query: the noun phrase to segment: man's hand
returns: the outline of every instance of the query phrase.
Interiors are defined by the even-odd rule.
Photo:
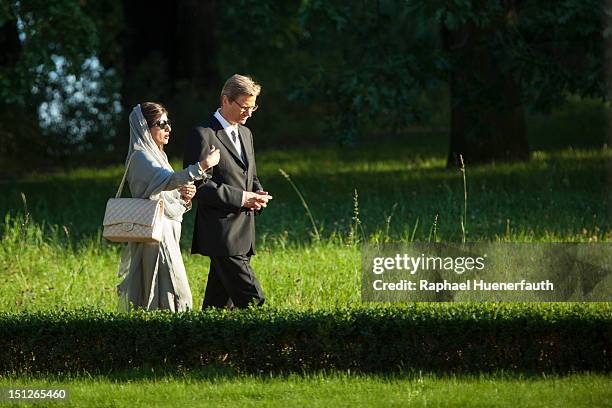
[[[246,195],[245,202],[243,207],[255,210],[258,210],[267,206],[268,201],[274,198],[265,191],[258,191],[256,192],[245,192],[245,197]]]

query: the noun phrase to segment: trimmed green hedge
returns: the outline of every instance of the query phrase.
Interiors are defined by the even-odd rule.
[[[318,370],[355,370],[367,372],[384,372],[415,369],[433,371],[476,372],[499,370],[557,372],[582,371],[610,371],[612,367],[612,305],[605,304],[417,304],[401,306],[365,306],[361,308],[303,311],[262,309],[242,311],[213,311],[172,314],[163,312],[120,314],[89,310],[25,313],[0,313],[0,373],[103,372],[141,367],[197,368],[206,365],[224,366],[239,372],[304,372]]]

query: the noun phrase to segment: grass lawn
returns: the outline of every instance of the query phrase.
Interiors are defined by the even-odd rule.
[[[381,144],[376,151],[366,145],[342,155],[332,148],[262,152],[259,156],[260,177],[275,198],[258,220],[258,253],[252,262],[265,290],[269,305],[276,307],[332,307],[360,302],[360,242],[460,241],[463,209],[463,185],[460,172],[445,170],[442,149],[430,151],[413,139],[410,144]],[[0,289],[0,310],[9,311],[66,308],[89,306],[112,311],[115,307],[116,273],[121,245],[108,243],[100,238],[100,226],[106,199],[112,195],[122,172],[121,166],[102,169],[78,169],[68,173],[34,176],[1,183],[0,210],[5,216],[0,228],[0,277],[5,283]],[[609,242],[611,234],[608,170],[612,150],[601,149],[534,151],[531,162],[468,167],[467,241],[547,242]],[[207,258],[188,255],[193,225],[193,212],[184,220],[182,244],[185,262],[196,305],[201,304],[209,262]],[[287,171],[304,194],[316,221],[316,227],[322,237],[319,243],[313,239],[313,228],[293,188],[278,172],[279,167]],[[26,196],[27,215],[22,201],[21,192]]]
[[[324,374],[303,376],[293,375],[285,377],[234,377],[202,378],[197,375],[188,374],[183,376],[172,375],[153,378],[93,378],[77,377],[69,380],[56,378],[39,379],[9,378],[0,379],[0,387],[25,388],[68,388],[70,405],[82,407],[117,407],[121,406],[140,407],[164,406],[207,407],[231,406],[250,407],[337,407],[365,406],[378,407],[530,407],[539,408],[608,407],[612,402],[612,377],[608,375],[585,374],[562,377],[525,377],[494,375],[470,376],[391,376],[387,377],[339,374]],[[3,403],[2,406],[26,406],[31,404],[15,403],[11,404]],[[62,402],[54,404],[45,404],[63,406]]]

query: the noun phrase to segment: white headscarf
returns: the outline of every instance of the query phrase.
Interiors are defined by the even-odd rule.
[[[147,180],[147,186],[140,184],[138,188],[132,189],[135,186],[129,185],[133,193],[142,198],[155,198],[159,197],[163,198],[165,202],[164,212],[167,217],[171,219],[181,219],[184,209],[175,205],[180,202],[181,197],[177,190],[166,191],[165,187],[168,181],[174,172],[168,160],[166,153],[161,150],[154,141],[146,120],[143,115],[140,105],[136,105],[131,113],[129,117],[130,131],[130,142],[126,159],[126,166],[135,151],[142,151],[145,155],[147,161],[131,162],[128,174],[140,174],[140,179]],[[159,166],[167,171],[155,171],[156,166]]]
[[[173,170],[169,163],[167,156],[156,144],[153,139],[147,123],[141,110],[140,103],[133,108],[133,109],[129,117],[130,133],[130,140],[127,157],[125,163],[127,167],[128,162],[134,151],[139,150],[149,153],[161,166],[169,170]]]

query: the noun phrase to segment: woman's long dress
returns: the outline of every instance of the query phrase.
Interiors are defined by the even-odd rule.
[[[191,208],[191,204],[186,205],[176,188],[205,176],[198,164],[194,164],[179,172],[173,172],[159,165],[146,151],[136,151],[132,159],[127,174],[127,178],[132,196],[138,198],[162,198],[164,202],[163,237],[161,243],[129,243],[122,255],[119,276],[124,278],[117,288],[120,296],[119,310],[143,309],[147,310],[166,309],[175,312],[192,309],[192,297],[179,245],[181,233],[181,225],[183,214]]]

